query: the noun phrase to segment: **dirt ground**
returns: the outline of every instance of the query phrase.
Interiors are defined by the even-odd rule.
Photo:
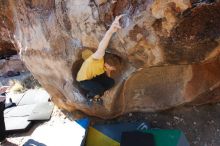
[[[153,128],[172,129],[178,129],[182,130],[185,134],[190,143],[191,146],[220,146],[220,103],[216,103],[218,104],[213,104],[198,106],[197,107],[193,106],[184,106],[169,110],[161,112],[153,113],[130,113],[110,121],[108,122],[123,121],[138,121],[145,120],[149,122]],[[103,121],[98,121],[101,122]]]
[[[71,120],[71,121],[75,120],[71,118],[74,118],[70,115],[71,114],[67,112],[63,112],[56,107],[54,107],[53,114],[52,112],[51,119],[48,121],[38,121],[34,123],[33,124],[31,128],[26,132],[20,133],[16,133],[8,136],[7,140],[12,143],[16,145],[5,145],[8,146],[21,146],[27,141],[31,138],[31,136],[36,129],[42,126],[49,125],[54,125],[59,122],[62,121]]]
[[[109,124],[107,123],[123,122],[128,121],[126,122],[142,121],[144,120],[149,122],[153,128],[172,129],[179,129],[183,131],[189,141],[191,146],[220,146],[220,103],[215,104],[205,105],[196,107],[188,106],[184,106],[169,110],[161,112],[153,113],[130,113],[111,120],[106,120],[98,119],[94,117],[90,117],[91,119],[91,123],[104,123]],[[16,134],[8,136],[10,141],[18,145],[21,145],[27,141],[27,140],[36,128],[42,125],[49,124],[54,124],[56,121],[68,119],[74,120],[77,117],[84,116],[78,113],[73,113],[75,117],[71,114],[67,112],[61,112],[59,109],[55,108],[51,120],[47,122],[43,122],[35,124],[27,133]]]
[[[153,128],[172,129],[179,129],[183,131],[189,141],[191,146],[220,146],[220,103],[215,103],[217,104],[213,104],[198,106],[182,106],[172,109],[160,112],[152,113],[130,113],[111,120],[106,120],[98,119],[94,117],[90,117],[91,119],[91,123],[107,123],[105,124],[123,121],[131,122],[138,121],[142,121],[144,120],[149,122]],[[27,141],[36,128],[42,125],[48,124],[52,125],[58,121],[68,119],[73,120],[85,116],[78,112],[70,113],[66,112],[62,112],[57,108],[55,108],[52,115],[50,121],[44,122],[39,122],[35,124],[28,132],[24,133],[10,135],[7,139],[17,145],[21,145]],[[6,84],[2,82],[5,80],[1,80],[1,84]]]

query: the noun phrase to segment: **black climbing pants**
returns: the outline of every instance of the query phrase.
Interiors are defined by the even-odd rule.
[[[4,116],[5,102],[3,101],[1,102],[0,103],[0,142],[2,142],[6,137],[6,132],[5,127]]]
[[[114,83],[115,83],[113,79],[107,76],[106,73],[104,73],[100,75],[95,77],[95,78],[89,80],[81,81],[79,83],[80,87],[86,91],[87,92],[87,96],[88,98],[92,98],[96,95],[98,95],[102,96],[106,90],[111,89],[109,88],[113,87]]]

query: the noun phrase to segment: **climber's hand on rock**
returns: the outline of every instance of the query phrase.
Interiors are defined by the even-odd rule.
[[[107,70],[112,71],[116,71],[116,68],[113,66],[110,65],[106,63],[104,65],[106,69]]]
[[[120,18],[124,16],[124,14],[117,16],[116,17],[109,29],[110,32],[113,33],[117,32],[120,28],[121,29],[120,23],[119,22]]]

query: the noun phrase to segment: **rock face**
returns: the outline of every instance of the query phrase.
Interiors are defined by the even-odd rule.
[[[7,2],[5,1],[1,1],[0,4],[0,59],[2,59],[2,58],[17,54],[17,52],[13,44],[13,34],[14,30],[13,19],[13,15],[11,9],[8,9],[8,7],[3,7],[7,5]]]
[[[7,29],[13,37],[9,38],[16,48],[20,53],[22,59],[27,67],[41,84],[52,96],[55,103],[60,107],[70,111],[75,110],[80,110],[88,114],[104,118],[112,118],[121,114],[134,111],[155,111],[169,108],[188,103],[193,104],[201,104],[220,101],[220,48],[219,44],[220,32],[220,1],[174,0],[139,0],[135,1],[129,0],[55,0],[18,0],[20,1],[11,0],[7,1],[1,0],[2,14],[8,15],[7,23],[12,22]],[[113,76],[117,84],[103,96],[104,105],[94,105],[90,108],[86,103],[83,91],[80,90],[75,79],[76,74],[82,62],[80,55],[85,48],[96,49],[104,34],[114,19],[118,14],[127,14],[121,21],[122,29],[114,35],[110,43],[107,51],[117,69]]]
[[[25,66],[18,55],[13,55],[15,56],[12,56],[6,59],[1,59],[0,62],[0,76],[4,76],[8,74],[6,73],[13,72],[23,72],[27,71],[26,67]]]

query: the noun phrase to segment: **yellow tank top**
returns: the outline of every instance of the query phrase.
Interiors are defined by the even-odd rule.
[[[84,61],[77,75],[77,76],[76,80],[79,81],[88,80],[93,78],[104,73],[105,72],[104,65],[104,60],[103,58],[98,60],[94,59],[91,55],[89,58]]]

